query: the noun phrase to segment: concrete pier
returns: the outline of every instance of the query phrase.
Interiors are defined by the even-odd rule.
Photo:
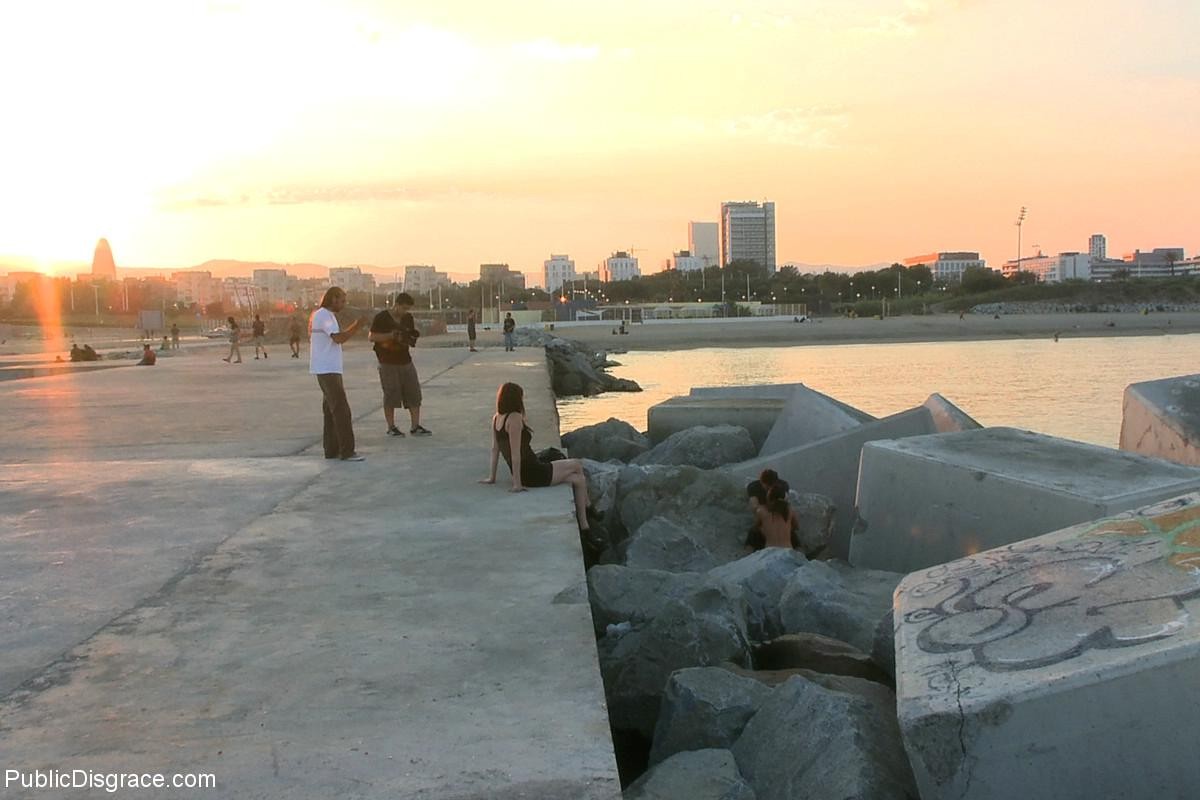
[[[560,486],[512,495],[503,463],[497,486],[479,485],[488,468],[488,424],[499,382],[521,382],[536,447],[557,445],[557,420],[542,351],[419,349],[413,352],[424,383],[423,424],[435,432],[431,438],[386,438],[373,354],[360,343],[348,347],[346,382],[363,464],[326,461],[320,451],[320,393],[306,363],[275,347],[269,360],[228,366],[214,352],[163,358],[156,367],[102,370],[0,382],[0,486],[0,751],[5,769],[214,775],[217,798],[617,798],[619,789],[569,489]],[[5,797],[57,796],[10,786]]]
[[[857,513],[848,561],[855,566],[899,572],[910,572],[1098,518],[1200,489],[1200,469],[1111,449],[1010,428],[1000,427],[867,443],[863,446],[856,503]]]
[[[1194,615],[1200,610],[1200,544],[1195,536],[1200,518],[1200,496],[1195,494],[984,552],[906,576],[895,593],[897,708],[906,747],[923,800],[1001,800],[1007,798],[1194,798],[1200,783],[1200,761],[1165,743],[1191,743],[1200,738],[1200,683],[1196,680],[1200,638]]]

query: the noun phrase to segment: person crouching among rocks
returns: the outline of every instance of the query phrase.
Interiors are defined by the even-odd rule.
[[[778,482],[768,490],[765,504],[759,506],[755,513],[757,525],[762,535],[765,547],[793,548],[793,535],[798,527],[798,521],[787,500],[788,490]]]
[[[492,440],[489,476],[479,482],[485,484],[495,484],[499,459],[502,454],[512,476],[511,492],[522,492],[527,489],[568,483],[572,486],[578,527],[585,543],[597,547],[589,524],[587,483],[582,461],[578,459],[564,459],[547,462],[539,461],[531,446],[532,432],[526,421],[522,386],[508,381],[499,387],[496,400],[496,411],[491,420]]]

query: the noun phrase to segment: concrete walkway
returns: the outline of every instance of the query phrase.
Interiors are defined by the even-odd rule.
[[[557,421],[541,350],[417,350],[431,438],[386,438],[372,354],[361,345],[348,349],[346,381],[364,464],[327,461],[320,456],[320,395],[304,359],[293,360],[279,347],[271,359],[227,366],[214,352],[164,359],[154,366],[0,382],[0,656],[0,769],[214,774],[216,790],[137,791],[134,796],[294,798],[607,798],[620,796],[568,488],[508,494],[504,465],[496,487],[476,484],[487,470],[488,422],[499,382],[521,382],[537,447],[557,444]],[[4,797],[58,796],[10,786]],[[96,788],[69,796],[113,796]]]

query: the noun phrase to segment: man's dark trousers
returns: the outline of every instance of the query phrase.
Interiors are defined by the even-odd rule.
[[[324,418],[323,429],[323,440],[325,458],[347,458],[355,454],[355,443],[350,409],[343,385],[343,376],[337,373],[317,374],[317,379],[323,395],[322,409]]]

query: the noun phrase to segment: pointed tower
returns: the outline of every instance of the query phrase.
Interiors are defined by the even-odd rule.
[[[96,246],[92,263],[91,274],[93,278],[102,278],[112,280],[116,280],[116,267],[110,246],[105,238],[100,238]]]

